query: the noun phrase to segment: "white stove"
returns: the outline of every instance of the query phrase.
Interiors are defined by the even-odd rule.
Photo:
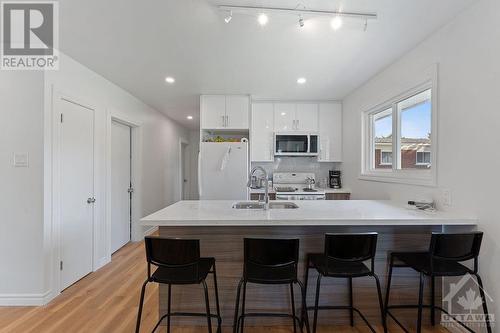
[[[276,195],[276,200],[325,200],[325,191],[316,189],[313,183],[312,190],[308,185],[308,180],[312,180],[315,184],[315,177],[314,173],[292,173],[289,172],[285,173],[273,173],[273,182]]]

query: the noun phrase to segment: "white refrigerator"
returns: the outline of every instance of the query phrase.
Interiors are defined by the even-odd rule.
[[[198,166],[198,176],[199,194],[200,200],[247,200],[248,196],[247,181],[249,164],[248,147],[248,142],[242,142],[232,143],[226,142],[222,143],[206,142],[201,142],[200,147]]]

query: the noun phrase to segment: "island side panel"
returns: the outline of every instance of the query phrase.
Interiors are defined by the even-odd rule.
[[[431,226],[363,227],[359,226],[347,227],[343,226],[253,227],[178,227],[160,226],[160,235],[166,237],[196,238],[201,240],[201,255],[216,258],[217,274],[221,309],[224,326],[231,326],[233,322],[236,289],[242,274],[243,260],[243,237],[300,238],[300,248],[299,280],[304,281],[305,273],[305,259],[307,253],[318,253],[323,251],[324,234],[330,232],[360,232],[377,231],[379,234],[375,268],[380,280],[384,297],[388,268],[388,252],[393,251],[415,251],[428,249],[431,231],[440,231],[442,226]],[[247,298],[246,307],[247,311],[268,312],[290,312],[289,286],[269,286],[248,284],[247,289]],[[372,277],[355,278],[353,282],[354,298],[354,305],[362,311],[372,323],[380,324],[380,315],[375,282]],[[391,304],[416,303],[418,291],[418,275],[410,270],[398,268],[394,271],[391,295]],[[202,286],[174,286],[172,299],[173,311],[205,312]],[[323,278],[320,299],[320,305],[348,305],[348,279]],[[326,325],[349,324],[349,312],[342,310],[324,310],[319,313],[319,324]],[[281,318],[272,318],[256,319],[250,318],[244,322],[250,326],[261,325],[289,325],[292,321]],[[314,304],[314,294],[317,274],[311,269],[307,292],[307,302],[309,306]],[[172,322],[178,325],[205,325],[207,320],[196,318],[180,318]],[[415,315],[414,311],[398,311],[400,321],[410,325],[414,325]],[[160,314],[166,314],[167,286],[160,286]],[[210,275],[207,282],[211,289],[211,304],[215,312],[215,298],[213,292],[213,281]],[[424,302],[429,304],[430,284],[426,281]],[[437,279],[436,292],[436,302],[440,302],[441,283]],[[297,305],[300,297],[298,286],[295,295]],[[355,315],[355,321],[361,323],[361,319]],[[312,312],[308,315],[312,318]]]

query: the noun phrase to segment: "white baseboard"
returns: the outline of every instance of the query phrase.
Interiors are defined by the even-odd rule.
[[[50,290],[46,292],[38,294],[0,294],[0,306],[41,306],[47,304],[53,297],[53,296]]]

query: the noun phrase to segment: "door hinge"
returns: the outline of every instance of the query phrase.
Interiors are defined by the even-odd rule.
[[[60,116],[60,122],[63,123],[63,113],[61,113]]]
[[[63,261],[60,261],[60,269],[62,272],[63,268]]]

